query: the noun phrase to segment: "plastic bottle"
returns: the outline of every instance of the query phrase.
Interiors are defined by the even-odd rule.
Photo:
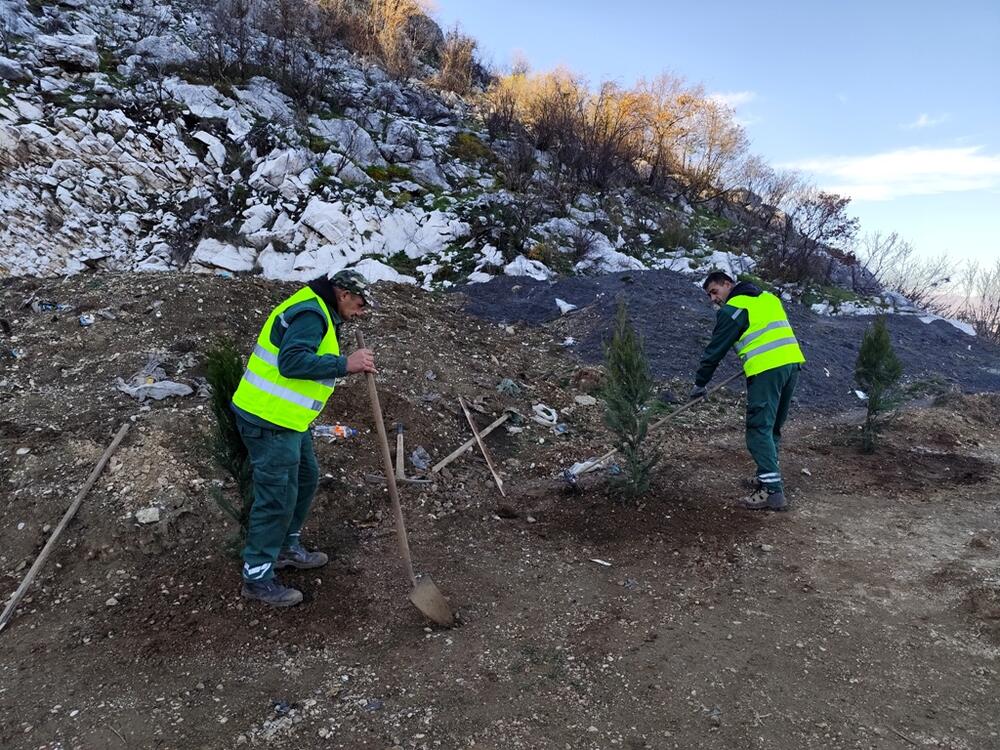
[[[331,425],[314,425],[312,428],[313,435],[317,437],[328,437],[332,440],[340,439],[344,439],[356,436],[359,433],[357,429],[338,423]]]

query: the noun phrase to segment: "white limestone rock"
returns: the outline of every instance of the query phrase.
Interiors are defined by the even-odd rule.
[[[28,82],[32,80],[32,75],[20,62],[0,55],[0,79],[15,82]]]
[[[142,39],[134,45],[133,51],[149,63],[162,66],[179,66],[193,61],[196,57],[195,52],[186,44],[175,36],[169,35],[161,36],[148,36]]]
[[[245,247],[239,247],[207,238],[201,241],[191,258],[192,262],[223,269],[234,272],[247,272],[253,270],[257,254],[256,249]]]
[[[226,151],[225,147],[219,139],[209,133],[202,131],[198,131],[192,137],[196,140],[203,143],[208,147],[209,155],[216,166],[221,167],[224,165],[226,158]]]
[[[97,49],[97,36],[93,34],[59,34],[55,35],[39,35],[34,39],[43,60],[56,63],[62,66],[76,69],[89,70],[97,70],[100,65],[100,61]]]
[[[369,133],[352,120],[344,119],[324,119],[314,116],[309,121],[310,129],[312,133],[329,141],[335,146],[337,150],[345,154],[355,163],[362,166],[385,166],[386,162]]]

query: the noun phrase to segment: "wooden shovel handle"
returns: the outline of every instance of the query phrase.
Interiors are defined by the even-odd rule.
[[[416,587],[416,578],[413,567],[404,520],[402,512],[385,428],[378,394],[374,374],[369,372],[367,376],[367,383],[372,412],[379,440],[379,446],[394,514],[400,553],[412,585]],[[357,331],[356,335],[359,348],[366,348],[362,331]]]

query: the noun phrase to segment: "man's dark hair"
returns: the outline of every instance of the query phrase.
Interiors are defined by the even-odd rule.
[[[703,289],[707,291],[709,286],[714,283],[720,283],[727,282],[731,284],[735,284],[735,280],[726,273],[719,270],[711,271],[703,283]]]

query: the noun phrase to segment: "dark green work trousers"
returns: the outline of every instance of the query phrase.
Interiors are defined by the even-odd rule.
[[[783,491],[778,454],[781,437],[781,429],[786,419],[800,370],[800,364],[791,364],[768,370],[747,379],[747,393],[746,444],[757,466],[757,479],[769,493]]]
[[[299,536],[314,497],[319,475],[310,432],[298,432],[281,429],[272,429],[252,424],[237,415],[236,419],[239,432],[249,452],[253,473],[254,500],[250,514],[246,545],[243,551],[243,579],[258,581],[270,579],[274,574],[274,564],[282,547],[290,547],[299,544]]]

